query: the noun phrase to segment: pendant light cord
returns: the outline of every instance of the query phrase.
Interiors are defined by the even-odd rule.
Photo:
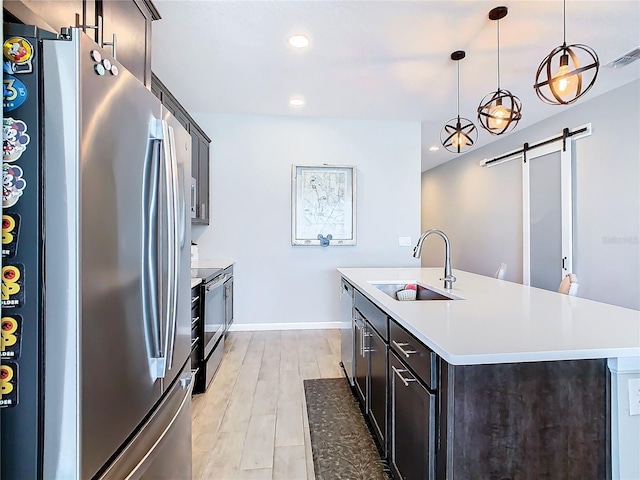
[[[566,46],[566,0],[564,0],[563,5],[563,45]]]
[[[459,114],[459,107],[460,87],[460,62],[458,59],[457,64],[457,116],[459,120],[460,115]]]
[[[497,23],[497,42],[498,46],[497,57],[497,66],[498,92],[500,91],[500,28],[499,24],[500,20],[498,18]]]

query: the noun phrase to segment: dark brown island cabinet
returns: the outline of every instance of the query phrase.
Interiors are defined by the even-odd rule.
[[[355,395],[366,417],[381,454],[388,462],[394,478],[400,480],[494,480],[533,480],[550,479],[601,480],[611,478],[609,410],[610,398],[607,359],[554,361],[477,365],[450,365],[402,326],[402,322],[390,317],[356,288],[351,317],[342,320],[353,325]]]
[[[34,25],[58,34],[63,27],[80,27],[94,40],[108,49],[114,49],[113,40],[115,35],[115,52],[114,57],[159,98],[165,107],[175,116],[191,135],[192,141],[192,176],[194,180],[191,223],[197,225],[208,225],[210,216],[209,151],[211,140],[164,84],[152,73],[151,56],[152,22],[161,18],[158,11],[150,0],[3,0],[3,21]]]

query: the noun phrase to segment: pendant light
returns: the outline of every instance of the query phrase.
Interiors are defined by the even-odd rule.
[[[460,81],[460,65],[459,61],[467,56],[464,51],[456,51],[451,54],[450,59],[457,62],[457,117],[448,121],[442,129],[440,137],[442,145],[449,151],[455,153],[459,153],[471,149],[477,140],[478,132],[473,122],[465,118],[461,118],[459,113]]]
[[[597,54],[591,47],[581,44],[566,45],[566,0],[563,1],[563,44],[553,49],[542,62],[538,68],[535,80],[534,88],[539,98],[547,103],[555,105],[565,105],[573,103],[591,89],[595,82],[599,69],[599,62]],[[557,70],[552,74],[553,65],[558,65]]]
[[[493,135],[500,135],[513,130],[522,117],[521,111],[522,107],[521,101],[509,91],[500,88],[500,37],[499,20],[507,16],[508,10],[506,6],[500,6],[492,9],[489,13],[489,19],[497,22],[497,34],[498,56],[497,69],[498,87],[496,91],[485,96],[478,107],[478,121],[483,128]]]

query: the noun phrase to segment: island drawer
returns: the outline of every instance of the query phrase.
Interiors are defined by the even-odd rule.
[[[354,301],[354,306],[368,322],[387,343],[389,341],[387,314],[381,310],[370,301],[357,290],[355,290]]]
[[[392,349],[422,380],[431,390],[437,389],[436,354],[427,347],[392,319],[389,319],[389,344]]]

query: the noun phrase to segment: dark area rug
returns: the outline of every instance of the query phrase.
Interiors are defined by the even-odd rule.
[[[317,480],[387,480],[391,478],[388,467],[381,459],[373,438],[366,425],[365,420],[345,378],[323,379],[304,380],[304,385],[311,439],[315,476]]]

